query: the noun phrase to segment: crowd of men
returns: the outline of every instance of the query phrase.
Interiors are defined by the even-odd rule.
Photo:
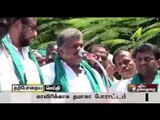
[[[81,31],[75,28],[68,28],[60,32],[57,38],[57,44],[49,44],[47,50],[47,54],[45,57],[38,53],[38,51],[31,49],[30,45],[32,41],[37,35],[37,18],[25,17],[27,18],[0,18],[0,85],[0,91],[11,91],[12,84],[20,84],[24,85],[29,84],[59,85],[62,85],[62,92],[124,92],[128,92],[127,88],[128,84],[160,84],[160,73],[159,69],[160,65],[160,51],[158,47],[149,43],[143,43],[131,51],[121,48],[115,51],[113,55],[111,55],[107,46],[100,44],[95,44],[91,45],[87,54],[83,57],[79,55],[79,50],[84,49],[83,45],[84,45],[83,37]],[[89,55],[95,55],[95,57],[90,58]],[[103,66],[104,70],[99,66]],[[158,87],[158,91],[160,91],[160,87]],[[98,63],[92,60],[95,59]]]

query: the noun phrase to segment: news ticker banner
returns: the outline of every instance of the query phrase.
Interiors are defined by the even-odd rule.
[[[62,86],[60,85],[38,85],[40,84],[36,85],[38,84],[25,85],[13,84],[12,86],[12,90],[10,91],[15,92],[47,92],[45,91],[50,92],[61,92],[62,90]],[[157,92],[158,90],[158,85],[156,84],[128,84],[127,88],[128,90],[128,92]]]
[[[158,93],[98,93],[70,93],[52,92],[44,92],[40,93],[28,92],[0,92],[0,103],[160,103],[160,93],[156,92]]]
[[[1,91],[0,94],[0,103],[160,103],[160,93],[157,92],[158,87],[157,85],[137,84],[129,84],[128,87],[128,93],[100,93],[102,94],[94,93],[63,93],[61,92],[62,88],[62,86],[58,85],[34,85],[36,84],[30,85],[25,85],[13,84],[10,92]]]

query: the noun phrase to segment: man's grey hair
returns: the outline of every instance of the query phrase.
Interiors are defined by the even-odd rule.
[[[69,40],[70,39],[75,39],[76,41],[76,39],[80,40],[81,39],[82,40],[83,39],[82,34],[78,29],[74,28],[69,28],[64,30],[58,35],[57,40],[57,46],[60,47],[65,43],[65,41]]]

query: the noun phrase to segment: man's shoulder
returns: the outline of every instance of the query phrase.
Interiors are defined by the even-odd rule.
[[[0,56],[2,54],[3,50],[3,45],[1,41],[0,43]]]
[[[42,70],[47,71],[45,70],[50,70],[54,71],[55,62],[53,62],[48,64],[47,64],[41,67]]]
[[[123,80],[115,83],[110,89],[112,92],[126,92],[128,84],[132,83],[131,82],[131,79],[127,80]]]
[[[53,84],[54,83],[55,75],[55,68],[54,70],[55,63],[53,62],[51,63],[50,63],[41,67],[41,69],[44,79],[44,83],[47,85]]]

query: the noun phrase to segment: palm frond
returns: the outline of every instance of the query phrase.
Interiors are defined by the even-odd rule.
[[[97,43],[100,38],[100,35],[98,34],[89,40],[84,42],[84,47],[86,47],[88,45],[95,43],[95,40]]]
[[[137,41],[135,42],[133,41],[128,44],[122,47],[127,49],[129,50],[132,50],[136,48],[138,46],[144,42],[140,41]]]
[[[68,21],[68,25],[69,24],[76,28],[81,28],[90,26],[91,19],[85,18],[74,18],[76,19],[72,19]]]
[[[129,25],[132,26],[138,26],[136,27],[141,26],[145,24],[146,26],[146,24],[151,22],[152,21],[156,19],[154,18],[138,18],[134,21],[132,21],[134,22]]]
[[[103,44],[107,46],[111,53],[112,53],[116,52],[114,51],[121,47],[126,46],[131,42],[125,39],[113,39],[111,40],[107,40],[100,42]]]
[[[156,36],[160,35],[160,28],[155,28],[151,29],[142,34],[139,40],[143,42],[145,42],[149,40],[150,39],[151,39]]]
[[[107,40],[100,42],[103,44],[105,44],[109,46],[113,46],[119,44],[129,44],[131,42],[125,39],[110,39],[112,40]]]
[[[118,31],[114,29],[111,29],[107,30],[104,32],[100,34],[100,39],[101,37],[102,41],[107,39],[111,39],[118,38],[119,32],[116,32]]]
[[[160,27],[160,22],[155,22],[157,23],[154,23],[144,28],[143,29],[144,32],[150,29],[156,28]]]
[[[104,31],[104,27],[106,26],[100,25],[94,25],[96,26],[92,26],[87,28],[83,30],[82,31],[83,36],[85,40],[91,40],[89,39],[95,36],[95,35],[100,33]]]
[[[133,28],[131,28],[127,26],[125,27],[112,27],[112,29],[114,29],[119,32],[122,33],[131,33],[136,30]]]
[[[131,37],[130,39],[136,41],[134,40],[138,40],[141,36],[142,32],[142,27],[140,27]]]

